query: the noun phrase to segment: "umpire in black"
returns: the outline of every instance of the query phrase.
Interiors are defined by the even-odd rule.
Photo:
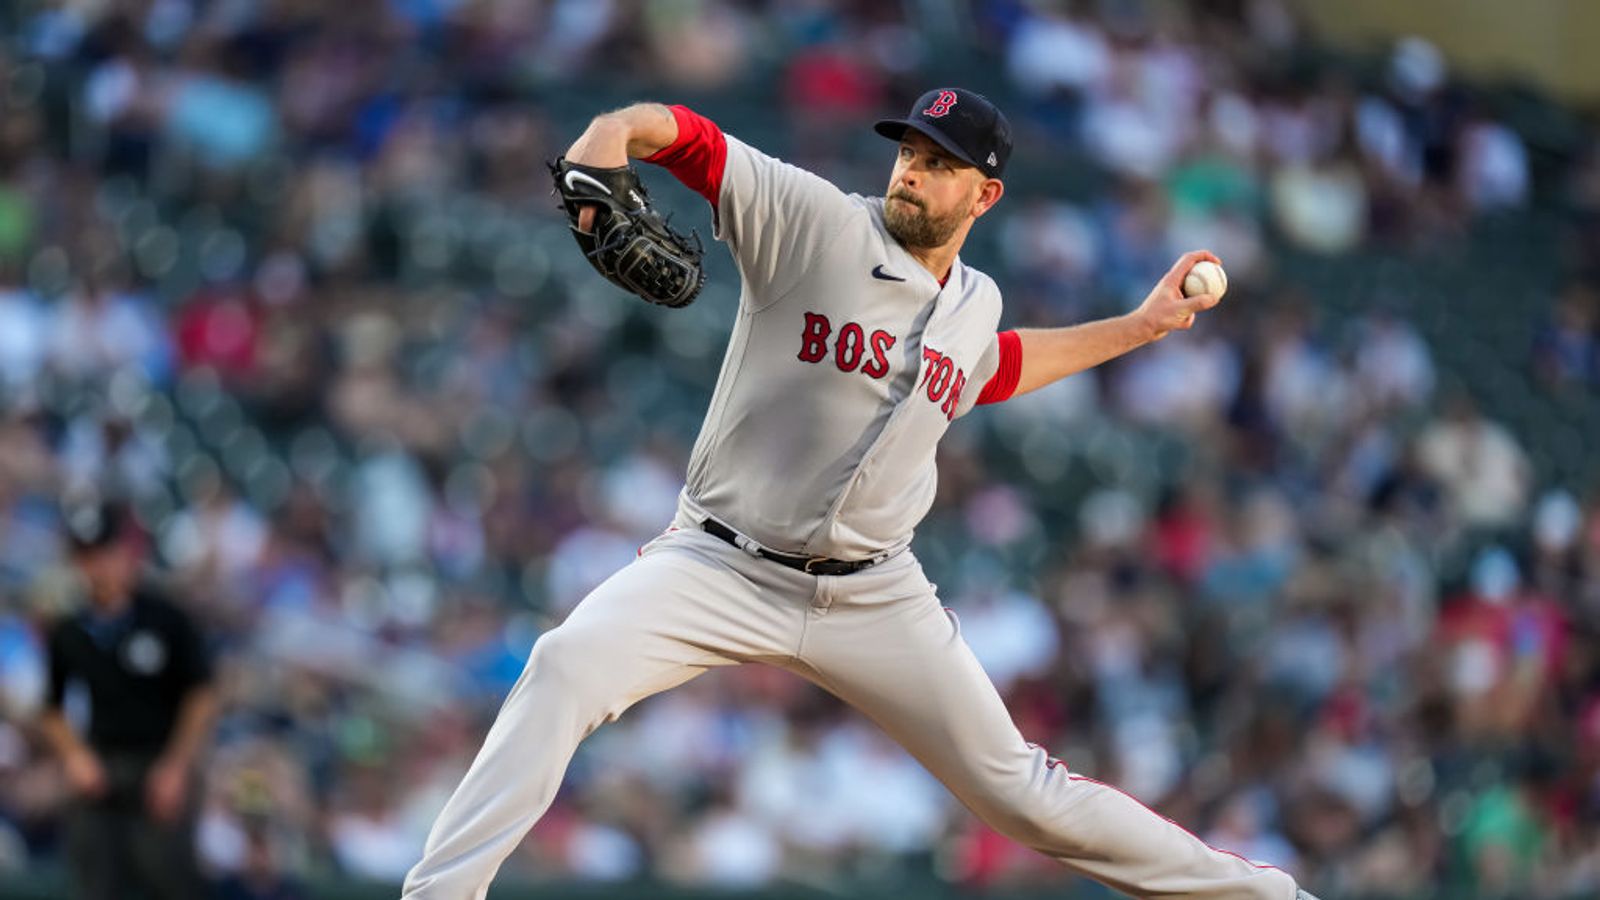
[[[155,900],[192,900],[204,892],[194,854],[195,764],[211,728],[216,707],[211,668],[197,628],[188,615],[141,579],[145,540],[124,508],[114,504],[67,505],[63,513],[74,566],[81,577],[87,603],[76,613],[57,622],[48,634],[49,691],[41,728],[61,761],[76,798],[66,820],[66,853],[79,900],[109,900],[142,894]],[[80,710],[80,698],[87,700],[87,722],[76,715]]]

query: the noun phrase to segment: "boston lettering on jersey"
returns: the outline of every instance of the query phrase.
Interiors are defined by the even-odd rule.
[[[840,372],[859,372],[875,379],[881,379],[890,371],[887,353],[898,341],[897,337],[882,329],[874,330],[868,338],[859,323],[846,322],[839,330],[832,346],[832,359]],[[923,347],[923,371],[917,389],[925,392],[927,399],[939,405],[947,420],[953,420],[967,381],[967,374],[953,359],[937,349]],[[829,357],[829,340],[834,328],[825,314],[806,311],[797,359],[806,363],[818,364]],[[869,347],[872,356],[863,365]]]
[[[710,516],[777,552],[852,560],[902,549],[937,494],[936,444],[949,424],[979,404],[1003,401],[1018,387],[1021,352],[1017,333],[997,330],[1001,309],[999,290],[987,276],[956,259],[944,280],[924,270],[886,230],[881,198],[847,194],[821,177],[763,154],[683,107],[673,107],[679,139],[647,160],[664,166],[713,205],[717,238],[727,245],[740,274],[739,309],[707,416],[689,463],[680,505],[680,527]]]
[[[841,372],[853,372],[859,367],[862,374],[879,380],[888,374],[890,368],[887,353],[897,342],[897,337],[882,329],[874,330],[868,340],[862,327],[854,322],[845,322],[834,345],[834,361]],[[806,312],[801,347],[797,357],[801,362],[818,363],[828,354],[828,340],[833,328],[827,317],[821,313]],[[871,356],[866,365],[861,365],[870,342]]]
[[[956,366],[952,358],[934,348],[923,347],[924,372],[918,387],[924,389],[928,400],[938,403],[942,400],[941,411],[945,413],[947,421],[953,419],[967,380],[965,372]]]

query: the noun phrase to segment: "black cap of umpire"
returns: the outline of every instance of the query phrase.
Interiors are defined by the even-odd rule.
[[[917,100],[906,118],[880,120],[873,127],[877,133],[892,140],[901,140],[907,128],[913,128],[926,135],[955,157],[976,167],[988,177],[1001,178],[1012,149],[1012,133],[1007,119],[993,104],[980,94],[960,88],[942,88],[929,91]]]
[[[78,554],[89,553],[111,545],[126,535],[132,522],[130,510],[122,503],[95,498],[64,502],[62,506],[62,515],[65,532],[72,551]]]

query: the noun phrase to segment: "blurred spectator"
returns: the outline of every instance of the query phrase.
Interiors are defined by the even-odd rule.
[[[1592,287],[1582,283],[1573,283],[1563,294],[1549,319],[1537,334],[1533,351],[1533,364],[1537,373],[1549,386],[1556,387],[1592,385],[1600,383],[1600,297]]]
[[[1350,160],[1342,157],[1291,163],[1278,171],[1271,183],[1272,203],[1277,223],[1291,240],[1300,245],[1327,254],[1346,252],[1355,249],[1366,236],[1368,213],[1367,188],[1359,170]]]
[[[239,871],[223,879],[217,886],[216,897],[220,900],[305,900],[311,895],[296,880],[283,874],[282,866],[272,837],[265,829],[257,827],[246,831],[245,859]]]
[[[1276,866],[1292,871],[1298,868],[1297,856],[1292,846],[1284,836],[1265,826],[1265,817],[1260,809],[1264,802],[1259,796],[1242,793],[1229,800],[1218,815],[1213,830],[1204,837],[1210,845],[1236,848],[1235,852],[1248,859]]]
[[[1467,123],[1460,138],[1460,159],[1458,163],[1457,187],[1466,203],[1474,210],[1489,210],[1522,205],[1526,200],[1530,187],[1527,149],[1518,135],[1503,124],[1485,119],[1477,119]]]
[[[1469,398],[1458,396],[1450,404],[1444,418],[1431,424],[1418,438],[1418,450],[1424,471],[1444,485],[1449,500],[1465,524],[1476,527],[1493,528],[1511,525],[1520,519],[1527,503],[1531,470],[1525,453],[1508,430],[1482,416]]]
[[[1354,362],[1355,377],[1360,381],[1364,396],[1381,410],[1396,409],[1404,410],[1420,407],[1430,399],[1435,381],[1434,367],[1427,345],[1413,327],[1392,315],[1380,313],[1358,322],[1358,342]]]

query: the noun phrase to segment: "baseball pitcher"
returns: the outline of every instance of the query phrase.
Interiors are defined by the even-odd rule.
[[[951,421],[974,408],[1033,390],[1191,326],[1217,296],[1184,296],[1179,284],[1206,252],[1184,253],[1133,313],[1067,328],[997,332],[1002,298],[994,282],[958,257],[969,231],[1002,197],[1012,135],[1005,117],[980,94],[941,88],[920,97],[906,118],[879,121],[875,130],[897,146],[884,198],[847,195],[819,176],[760,153],[686,107],[642,104],[598,116],[552,170],[581,248],[602,275],[653,302],[675,307],[691,302],[701,283],[699,247],[661,222],[628,165],[631,158],[661,165],[711,204],[716,235],[736,260],[742,283],[737,318],[672,525],[580,603],[563,625],[540,637],[469,771],[437,820],[403,891],[406,898],[481,899],[501,863],[550,805],[578,742],[640,700],[718,667],[759,661],[800,674],[868,715],[989,825],[1077,872],[1136,897],[1307,899],[1289,874],[1212,847],[1113,787],[1082,777],[1023,738],[909,548],[912,532],[935,498],[935,447]]]

